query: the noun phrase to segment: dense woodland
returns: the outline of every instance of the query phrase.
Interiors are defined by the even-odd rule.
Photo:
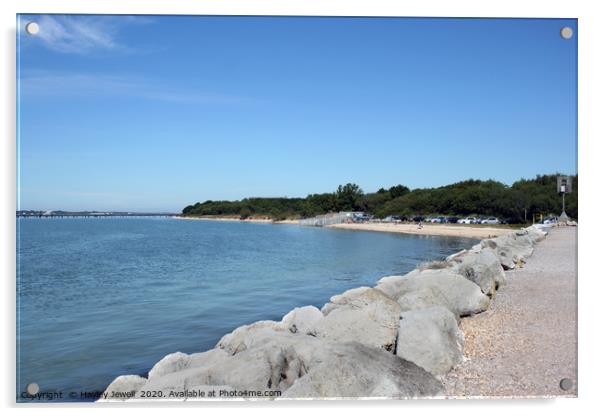
[[[276,220],[291,218],[305,218],[330,212],[347,211],[363,211],[371,213],[378,218],[394,215],[410,217],[421,215],[469,216],[469,215],[494,216],[512,223],[518,223],[531,220],[533,215],[560,215],[562,208],[562,201],[556,190],[556,175],[539,175],[533,179],[522,179],[509,186],[493,180],[468,180],[437,188],[419,189],[410,190],[407,186],[399,185],[386,189],[382,188],[373,193],[364,193],[357,184],[340,185],[334,193],[311,194],[304,198],[247,198],[237,201],[206,201],[185,207],[182,212],[183,216],[227,215],[239,216],[243,219],[251,217],[269,217]],[[570,218],[578,218],[577,203],[578,177],[573,175],[573,192],[566,195],[566,211]]]

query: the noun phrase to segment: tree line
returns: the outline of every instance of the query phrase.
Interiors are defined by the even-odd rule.
[[[421,188],[412,190],[403,185],[398,185],[371,193],[366,193],[356,184],[340,185],[333,193],[311,194],[304,198],[247,198],[236,201],[206,201],[185,207],[181,213],[185,216],[238,216],[243,219],[251,217],[267,217],[277,220],[311,217],[331,212],[348,211],[361,211],[370,212],[378,218],[395,215],[408,217],[430,215],[459,216],[494,216],[512,223],[519,223],[531,220],[533,215],[560,215],[562,208],[562,201],[557,192],[556,183],[557,174],[552,175],[538,175],[533,179],[521,179],[509,186],[494,180],[476,180],[472,179],[436,188]],[[577,176],[572,176],[573,188],[572,193],[565,196],[566,213],[572,218],[578,219],[577,202],[578,180]]]

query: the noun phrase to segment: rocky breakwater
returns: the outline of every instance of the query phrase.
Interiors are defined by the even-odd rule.
[[[444,394],[439,378],[463,360],[464,336],[458,325],[460,318],[485,311],[500,287],[505,284],[504,270],[523,267],[537,242],[547,234],[535,225],[497,238],[484,240],[470,249],[452,255],[443,261],[427,263],[405,275],[382,278],[374,288],[366,287],[355,288],[333,297],[321,310],[313,306],[298,307],[278,321],[261,321],[240,327],[223,337],[212,350],[194,354],[174,353],[166,356],[151,369],[147,377],[128,375],[117,377],[107,388],[100,401],[181,400],[243,398],[273,399],[280,398],[407,398],[440,396]]]

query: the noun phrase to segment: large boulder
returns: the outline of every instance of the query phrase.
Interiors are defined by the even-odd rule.
[[[184,353],[178,352],[167,355],[153,366],[148,375],[148,379],[152,381],[158,377],[162,377],[168,374],[177,372],[192,368],[199,368],[208,366],[224,360],[229,355],[225,350],[216,348],[205,352],[192,354],[190,355]]]
[[[392,299],[379,290],[366,287],[362,287],[347,291],[340,295],[332,297],[330,302],[323,306],[324,318],[315,324],[315,335],[322,338],[341,343],[355,341],[369,346],[383,348],[389,351],[393,350],[397,333],[397,326],[401,310],[400,306]]]
[[[442,375],[446,373],[463,360],[464,335],[459,328],[455,316],[446,308],[437,306],[425,309],[403,312],[400,321],[396,351],[396,355],[406,360],[413,362],[434,375]]]
[[[306,306],[304,307],[296,308],[294,309],[283,317],[281,323],[285,328],[294,333],[301,333],[315,335],[315,327],[320,321],[324,319],[324,316],[320,310],[314,306]]]
[[[541,241],[545,239],[548,233],[542,229],[544,228],[542,227],[537,225],[533,225],[524,229],[527,233],[535,243]]]
[[[527,232],[521,231],[516,232],[508,234],[498,238],[498,244],[502,246],[509,246],[518,260],[524,262],[524,259],[531,256],[533,252],[533,247],[535,243]]]
[[[396,276],[386,277],[380,280],[376,288],[394,297],[401,306],[402,311],[424,308],[434,306],[442,306],[447,308],[458,317],[470,315],[484,311],[489,307],[490,300],[481,290],[479,286],[452,270],[448,269],[424,270],[425,271],[415,270],[403,276]]]
[[[514,269],[517,265],[521,266],[525,263],[526,259],[532,255],[534,245],[545,237],[547,233],[543,232],[537,227],[532,226],[527,228],[492,239],[483,240],[480,244],[480,248],[488,248],[493,249],[499,260],[505,270]]]
[[[506,282],[505,274],[502,266],[497,256],[493,250],[489,248],[485,248],[478,252],[468,252],[458,256],[454,257],[451,261],[453,265],[453,270],[467,279],[473,282],[479,286],[483,293],[491,297],[495,295],[497,288]]]
[[[372,348],[363,344],[353,342],[344,344],[329,344],[328,352],[322,361],[317,361],[308,367],[308,373],[300,378],[283,394],[284,398],[399,398],[428,397],[443,395],[443,388],[440,382],[432,375],[415,364],[402,359],[379,348]]]
[[[510,247],[501,244],[499,243],[503,243],[497,239],[486,239],[480,242],[479,249],[474,251],[480,251],[484,249],[489,249],[493,250],[504,270],[513,270],[516,266],[514,255]]]
[[[190,362],[190,357],[188,354],[177,352],[168,355],[155,364],[149,372],[148,377],[149,380],[171,373],[183,370],[183,369],[187,368]]]
[[[324,317],[321,311],[314,306],[307,306],[294,309],[285,315],[281,321],[277,321],[265,320],[242,326],[237,328],[232,332],[223,336],[215,347],[225,350],[231,354],[235,354],[248,348],[254,341],[254,336],[257,331],[266,329],[281,332],[301,333],[304,334],[315,335],[315,327]]]
[[[242,326],[237,328],[232,332],[223,336],[217,344],[216,347],[224,350],[233,355],[245,350],[251,346],[256,340],[256,334],[264,330],[273,331],[279,331],[283,332],[287,330],[280,322],[265,320]]]
[[[232,389],[243,391],[285,390],[299,378],[306,374],[308,367],[325,359],[328,350],[324,341],[312,336],[264,327],[252,331],[252,342],[247,343],[244,349],[237,350],[233,355],[224,350],[218,349],[199,354],[189,355],[188,366],[182,366],[181,370],[153,376],[144,386],[144,391],[160,392],[161,397],[182,400],[182,392],[190,390],[191,386],[228,386]],[[135,399],[144,399],[139,391]]]

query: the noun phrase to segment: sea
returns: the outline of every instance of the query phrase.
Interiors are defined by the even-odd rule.
[[[477,240],[457,237],[425,236],[306,227],[290,224],[184,220],[173,218],[126,217],[122,218],[17,218],[17,400],[22,402],[39,401],[92,401],[118,376],[126,374],[146,375],[152,366],[167,354],[175,352],[193,353],[212,349],[222,336],[240,326],[260,320],[277,320],[297,306],[314,305],[320,308],[332,296],[358,286],[372,286],[383,276],[407,273],[422,262],[439,259],[475,244]],[[39,393],[32,396],[25,391],[34,382]]]

